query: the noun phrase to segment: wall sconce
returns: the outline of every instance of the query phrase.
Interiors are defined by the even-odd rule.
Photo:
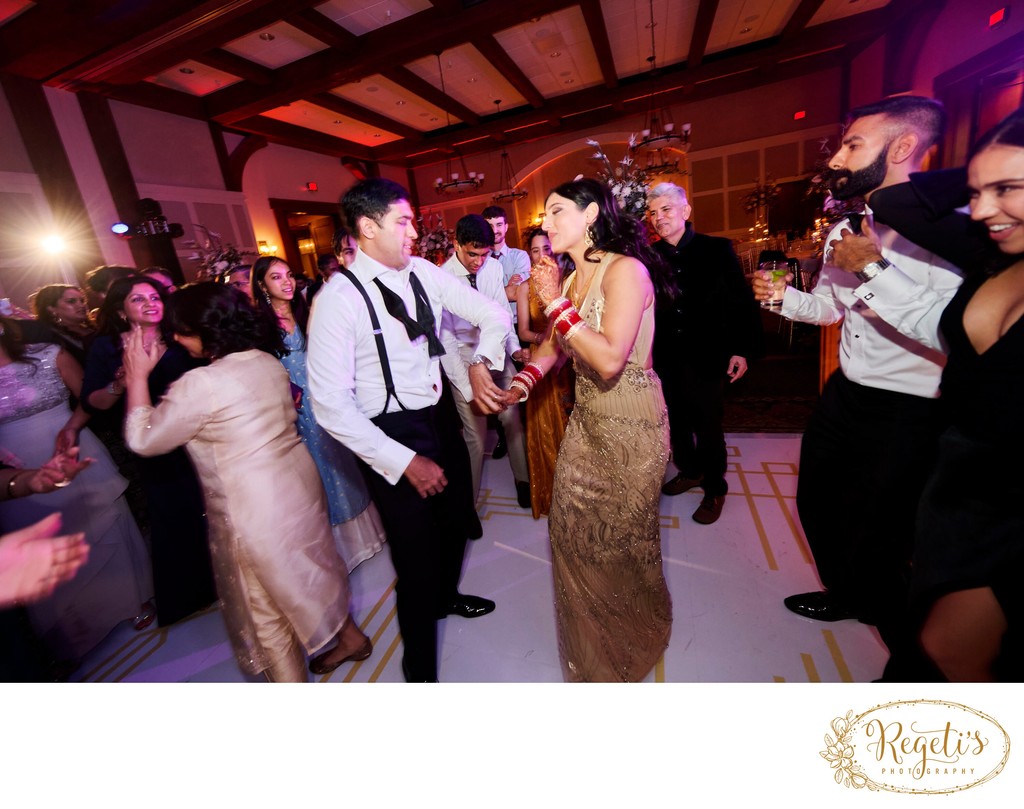
[[[315,242],[311,239],[299,239],[297,243],[300,253],[310,254],[315,252]]]
[[[276,245],[268,244],[265,240],[261,240],[257,243],[259,255],[264,256],[276,256],[278,249]]]

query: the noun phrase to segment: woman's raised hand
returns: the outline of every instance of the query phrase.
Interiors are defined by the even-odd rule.
[[[554,258],[549,256],[543,256],[534,264],[531,272],[535,288],[542,303],[546,306],[552,301],[562,295],[560,279],[560,273],[558,265]]]
[[[155,342],[147,353],[144,343],[143,333],[141,327],[134,326],[128,337],[123,354],[123,365],[125,372],[125,380],[128,385],[132,380],[147,379],[160,358],[159,347]]]

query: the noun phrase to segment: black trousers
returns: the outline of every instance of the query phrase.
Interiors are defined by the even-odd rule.
[[[694,478],[703,477],[702,487],[706,495],[723,496],[729,491],[726,482],[727,454],[723,428],[723,378],[708,379],[699,375],[685,365],[657,371],[661,379],[669,418],[671,444],[674,464],[685,477]]]
[[[931,679],[919,666],[916,635],[909,619],[908,591],[917,506],[926,480],[934,464],[940,427],[936,400],[855,384],[837,370],[828,381],[802,440],[796,506],[823,585],[834,597],[850,605],[865,622],[876,625],[892,656],[886,678],[918,680]]]
[[[405,667],[411,681],[436,681],[438,660],[437,621],[440,611],[456,597],[468,535],[477,516],[473,508],[468,453],[456,426],[457,416],[453,419],[445,407],[436,406],[424,409],[386,414],[373,419],[374,423],[392,438],[438,464],[444,471],[449,484],[440,494],[422,498],[404,476],[394,487],[371,470],[367,475],[369,488],[380,513],[397,578],[396,590],[397,616],[405,650]]]

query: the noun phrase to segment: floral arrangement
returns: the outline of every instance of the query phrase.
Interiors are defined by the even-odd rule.
[[[196,280],[214,280],[233,267],[249,264],[249,257],[256,256],[256,252],[240,250],[230,244],[225,245],[222,240],[220,234],[211,231],[203,225],[193,223],[195,228],[205,234],[205,238],[201,244],[194,240],[185,242],[186,246],[194,248],[194,252],[187,258],[199,262],[196,274]]]
[[[649,181],[647,172],[634,162],[633,153],[636,146],[636,138],[634,133],[630,138],[626,153],[616,164],[612,163],[598,141],[587,138],[586,143],[597,150],[591,158],[602,162],[597,171],[597,178],[608,186],[619,207],[624,211],[642,220],[646,216]]]
[[[777,200],[781,192],[779,185],[769,176],[763,184],[758,182],[754,189],[743,197],[741,201],[745,211],[749,213],[767,211]]]
[[[443,217],[437,212],[418,219],[418,228],[420,235],[416,245],[416,254],[437,264],[441,264],[447,259],[448,253],[453,243],[454,233],[449,229],[445,228]]]

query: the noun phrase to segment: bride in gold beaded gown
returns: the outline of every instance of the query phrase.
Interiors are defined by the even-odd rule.
[[[639,681],[649,673],[668,646],[672,619],[671,602],[662,569],[659,521],[660,490],[669,455],[668,423],[660,381],[650,366],[656,294],[671,294],[650,254],[640,223],[621,213],[603,183],[583,178],[554,189],[546,200],[544,225],[555,253],[569,253],[577,269],[559,289],[557,267],[550,257],[533,266],[534,284],[554,327],[549,338],[534,355],[534,361],[514,378],[507,401],[526,399],[533,386],[554,365],[559,351],[567,352],[576,368],[576,402],[557,460],[549,525],[554,579],[559,652],[566,681]],[[655,274],[653,282],[644,260]]]

